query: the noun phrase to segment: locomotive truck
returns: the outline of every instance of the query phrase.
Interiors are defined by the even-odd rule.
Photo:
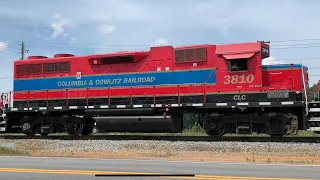
[[[14,87],[12,93],[2,95],[2,119],[0,123],[0,131],[10,133],[23,133],[29,136],[37,134],[45,136],[51,133],[65,132],[71,135],[87,135],[92,133],[94,124],[99,129],[105,132],[148,132],[157,133],[164,132],[179,133],[183,131],[184,113],[197,114],[198,122],[208,135],[220,137],[226,133],[248,134],[255,133],[265,133],[271,136],[284,136],[290,134],[295,134],[300,130],[309,130],[320,133],[319,102],[309,102],[308,68],[300,64],[262,65],[262,59],[270,56],[270,44],[263,42],[249,42],[236,44],[214,45],[208,44],[176,47],[168,46],[151,47],[149,51],[122,52],[77,56],[70,54],[56,54],[52,57],[38,56],[30,56],[24,60],[15,60],[14,65]]]

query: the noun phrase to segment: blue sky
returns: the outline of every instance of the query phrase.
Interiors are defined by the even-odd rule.
[[[271,57],[266,63],[302,63],[310,68],[320,67],[320,57],[318,53],[320,41],[292,41],[276,42],[283,40],[315,39],[320,38],[319,10],[320,1],[314,0],[305,1],[297,0],[270,0],[266,1],[250,0],[157,0],[57,0],[53,1],[35,0],[11,0],[1,2],[0,11],[0,77],[12,77],[13,71],[13,61],[19,58],[19,42],[24,41],[29,51],[26,55],[41,55],[52,56],[56,53],[69,53],[80,55],[126,50],[148,49],[149,45],[162,45],[166,44],[173,45],[200,44],[208,43],[213,44],[243,42],[261,40],[271,41]],[[12,78],[0,79],[0,91],[7,91],[12,89]],[[315,83],[320,77],[319,69],[309,69],[310,84]],[[295,48],[291,48],[297,44],[304,44]]]

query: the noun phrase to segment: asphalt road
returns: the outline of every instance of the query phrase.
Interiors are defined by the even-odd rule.
[[[204,180],[213,179],[243,179],[250,180],[268,178],[276,180],[281,180],[293,178],[304,179],[320,179],[320,166],[288,165],[262,164],[229,163],[177,162],[142,160],[125,160],[89,159],[62,158],[28,157],[8,157],[0,156],[0,179],[5,179],[24,180],[28,179],[37,180],[44,180],[63,179],[78,180],[115,179],[115,180],[119,179],[123,180],[128,179],[164,179],[166,178],[144,177],[95,177],[94,174],[124,174],[126,173],[136,175],[140,173],[144,173],[189,174],[195,174],[197,177],[187,177],[184,179],[200,179]],[[168,177],[168,179],[180,179],[183,177]]]

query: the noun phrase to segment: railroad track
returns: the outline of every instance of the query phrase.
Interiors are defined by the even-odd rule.
[[[225,141],[251,142],[298,142],[315,143],[320,142],[320,136],[300,137],[284,137],[280,138],[276,137],[272,137],[250,136],[228,136],[217,138],[212,137],[208,136],[161,136],[139,135],[100,135],[78,136],[58,135],[42,136],[38,136],[30,137],[23,135],[0,135],[0,139],[40,139],[63,140],[152,140],[175,141],[204,141],[208,142]]]

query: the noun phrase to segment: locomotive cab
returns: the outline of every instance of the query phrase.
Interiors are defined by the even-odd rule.
[[[265,52],[269,52],[269,45],[261,42],[257,42],[255,43],[248,43],[225,45],[221,45],[217,46],[216,53],[219,59],[217,63],[217,73],[218,79],[222,79],[219,89],[220,88],[225,90],[232,89],[236,91],[241,91],[250,90],[253,88],[261,88],[263,80],[262,77],[262,57],[267,57],[270,55]]]

